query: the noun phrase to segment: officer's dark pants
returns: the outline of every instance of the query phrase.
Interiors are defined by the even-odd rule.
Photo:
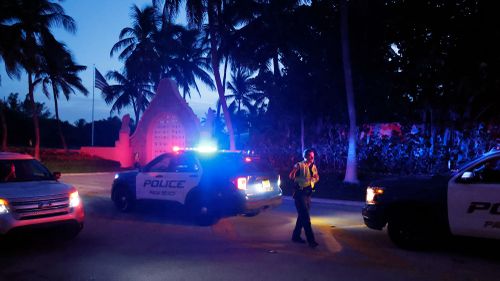
[[[295,227],[293,234],[292,239],[300,239],[301,233],[302,228],[304,228],[305,235],[308,243],[316,243],[315,239],[314,234],[312,230],[309,213],[311,202],[311,195],[312,191],[311,188],[299,189],[297,188],[293,196],[298,215]]]

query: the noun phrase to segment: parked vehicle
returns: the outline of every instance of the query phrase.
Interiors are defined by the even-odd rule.
[[[257,215],[261,210],[281,205],[282,197],[279,174],[275,171],[261,159],[238,152],[225,151],[203,152],[196,150],[180,150],[175,152],[163,154],[154,159],[141,169],[117,174],[112,186],[111,197],[117,208],[124,212],[132,210],[137,200],[159,200],[179,203],[185,205],[186,209],[196,220],[200,225],[209,225],[215,223],[220,217],[241,214],[249,216]]]
[[[365,224],[370,228],[382,230],[387,224],[389,238],[397,245],[406,248],[412,248],[423,245],[435,236],[450,235],[484,238],[500,239],[500,151],[494,150],[464,165],[456,171],[447,175],[412,177],[399,178],[373,182],[368,186],[366,196],[366,203],[362,211]]]
[[[76,188],[58,181],[61,173],[52,173],[41,163],[29,155],[5,152],[0,152],[0,237],[15,231],[29,231],[35,228],[43,228],[62,226],[67,237],[75,237],[83,227],[85,215],[83,205]]]

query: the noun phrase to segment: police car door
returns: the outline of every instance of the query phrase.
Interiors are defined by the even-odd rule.
[[[153,199],[173,201],[184,203],[187,193],[193,188],[198,185],[200,177],[200,167],[193,155],[175,154],[165,154],[143,172],[139,173],[136,179],[136,193],[137,199]]]
[[[448,217],[450,226],[451,234],[467,236],[491,238],[500,238],[500,157],[487,159],[459,173],[448,182]]]

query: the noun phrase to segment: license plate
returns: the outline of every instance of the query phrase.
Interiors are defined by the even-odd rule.
[[[271,185],[269,180],[264,180],[263,179],[262,184],[264,191],[271,191],[272,189]]]

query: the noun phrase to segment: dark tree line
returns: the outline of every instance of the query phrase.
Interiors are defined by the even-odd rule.
[[[6,142],[10,148],[15,147],[30,147],[34,148],[34,140],[31,104],[28,99],[20,100],[18,94],[11,93],[5,101],[0,101],[3,115],[2,114],[0,122],[5,122],[7,135],[4,134],[4,130],[0,131],[0,139],[7,138]],[[48,110],[44,103],[36,102],[37,114],[39,118],[41,143],[47,148],[61,148],[58,131],[57,120]],[[76,124],[71,124],[67,121],[61,122],[61,129],[67,140],[70,149],[78,149],[82,146],[90,146],[91,140],[91,123],[87,123],[83,118],[74,123]],[[121,127],[121,120],[117,117],[109,117],[111,118],[99,120],[94,122],[95,135],[94,144],[97,146],[114,146]]]

